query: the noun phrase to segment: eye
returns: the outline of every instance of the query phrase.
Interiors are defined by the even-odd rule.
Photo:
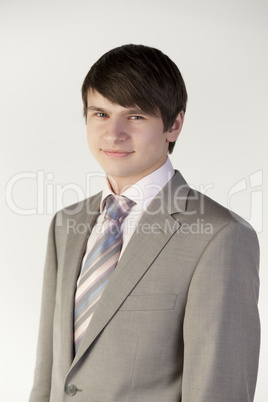
[[[140,120],[145,118],[142,116],[136,115],[138,116],[134,115],[136,116],[130,116],[130,119],[133,120]]]
[[[96,115],[97,117],[101,117],[101,118],[109,116],[105,113],[103,112],[97,112]]]

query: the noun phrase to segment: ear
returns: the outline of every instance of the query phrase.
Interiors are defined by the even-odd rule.
[[[184,120],[184,113],[182,110],[177,116],[172,126],[167,132],[167,140],[170,142],[175,142],[177,139],[182,129],[183,124]]]

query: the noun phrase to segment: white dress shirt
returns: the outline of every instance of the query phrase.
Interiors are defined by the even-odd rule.
[[[144,177],[121,194],[135,202],[135,205],[131,208],[130,212],[124,220],[121,226],[123,234],[123,244],[120,256],[121,257],[140,220],[143,213],[147,208],[150,203],[172,177],[174,174],[174,170],[169,157],[161,167],[150,174]],[[86,251],[82,263],[83,266],[87,255],[94,245],[102,229],[102,225],[106,211],[105,200],[109,195],[114,194],[107,179],[103,191],[100,206],[100,214],[97,219],[90,236],[88,240]]]

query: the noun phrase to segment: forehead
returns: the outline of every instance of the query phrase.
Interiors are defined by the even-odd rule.
[[[135,108],[135,109],[140,110],[141,110],[138,106],[134,105],[129,107],[125,107],[118,104],[112,102],[97,91],[93,90],[95,91],[89,90],[87,96],[87,105],[88,109],[102,108],[104,109],[111,110],[124,111]]]
[[[114,103],[113,103],[108,99],[106,98],[97,91],[95,89],[94,91],[90,89],[88,92],[87,97],[87,106],[89,106],[93,104],[96,105],[107,105],[105,106],[118,105]],[[118,106],[120,106],[119,104]]]
[[[142,109],[142,108],[135,104],[125,107],[117,103],[112,102],[97,91],[90,89],[87,95],[87,110],[95,110],[101,111],[118,113],[127,114],[133,114],[137,113],[157,118],[161,118],[161,114],[159,110],[151,113]]]

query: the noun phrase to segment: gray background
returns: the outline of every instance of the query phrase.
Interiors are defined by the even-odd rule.
[[[7,402],[27,401],[32,382],[38,328],[43,267],[48,227],[54,213],[63,206],[97,192],[101,187],[103,176],[101,169],[88,152],[80,95],[81,83],[91,65],[106,51],[125,43],[140,43],[160,48],[177,63],[185,79],[189,96],[188,108],[184,127],[171,159],[190,184],[249,220],[258,232],[262,249],[260,309],[262,318],[262,345],[259,374],[255,402],[266,402],[268,397],[267,384],[268,358],[267,234],[264,211],[267,158],[267,129],[268,57],[267,53],[268,5],[267,0],[166,0],[60,1],[0,0],[1,89],[0,93],[1,171],[1,207],[4,219],[1,229],[2,260],[1,269],[1,319],[1,398]]]

